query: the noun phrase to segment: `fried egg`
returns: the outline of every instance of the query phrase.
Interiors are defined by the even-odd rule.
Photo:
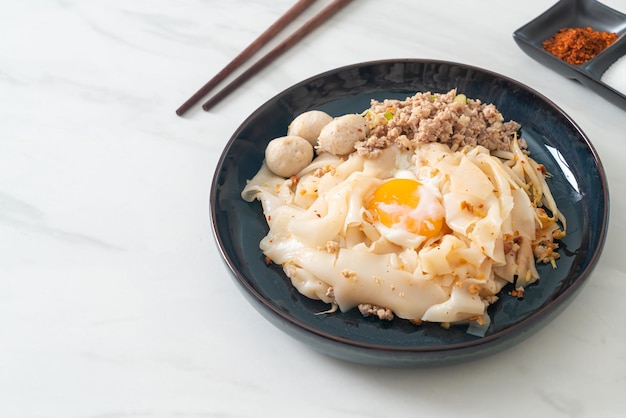
[[[376,228],[380,231],[381,235],[391,242],[406,248],[416,248],[425,241],[436,237],[440,234],[444,225],[445,212],[440,199],[440,192],[432,186],[410,178],[394,178],[386,181],[377,188],[366,204],[366,208],[372,215]]]

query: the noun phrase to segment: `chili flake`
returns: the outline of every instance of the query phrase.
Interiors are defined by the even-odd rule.
[[[568,63],[572,65],[579,65],[583,64],[591,59],[601,52],[614,42],[619,37],[616,33],[596,31],[590,27],[580,28],[566,28],[561,29],[550,38],[543,42],[542,46],[548,52]]]

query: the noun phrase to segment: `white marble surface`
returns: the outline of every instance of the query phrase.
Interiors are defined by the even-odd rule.
[[[182,119],[173,111],[279,16],[295,0],[139,0],[51,0],[1,1],[0,21],[0,416],[10,418],[64,417],[68,418],[327,417],[617,417],[626,414],[626,333],[624,329],[626,282],[626,173],[624,169],[626,113],[577,84],[551,72],[522,53],[513,42],[511,32],[552,5],[552,0],[498,1],[441,0],[434,2],[357,0],[209,113],[194,108]],[[384,369],[348,364],[314,352],[267,323],[245,300],[220,261],[208,220],[208,196],[212,174],[222,148],[238,125],[263,102],[299,80],[338,66],[373,59],[406,57],[443,59],[472,64],[510,76],[538,90],[562,107],[591,138],[605,166],[611,192],[610,231],[602,258],[584,291],[560,317],[524,343],[490,358],[456,366],[423,370]],[[610,0],[607,4],[626,12],[626,0]],[[305,17],[328,2],[321,0]]]

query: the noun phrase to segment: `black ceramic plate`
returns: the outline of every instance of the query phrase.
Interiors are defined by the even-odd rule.
[[[332,70],[299,83],[268,101],[243,122],[229,141],[217,166],[211,192],[212,224],[217,243],[227,265],[244,294],[261,314],[279,328],[321,352],[343,359],[366,364],[398,366],[426,366],[452,363],[484,356],[506,348],[528,336],[561,312],[582,287],[596,263],[604,243],[609,207],[607,184],[603,168],[591,144],[574,122],[545,97],[517,82],[498,74],[462,64],[427,60],[390,60],[359,64]],[[471,97],[496,104],[506,118],[518,121],[533,157],[545,165],[553,177],[548,181],[559,206],[567,218],[568,234],[561,244],[561,258],[556,269],[543,265],[539,267],[541,280],[527,289],[525,298],[521,301],[503,293],[501,299],[489,309],[492,323],[483,338],[468,334],[465,326],[456,326],[446,330],[435,324],[414,325],[404,320],[382,321],[363,317],[355,310],[345,313],[315,315],[329,306],[300,295],[292,286],[279,267],[266,265],[258,244],[268,230],[259,202],[247,203],[241,199],[240,192],[261,166],[266,144],[275,137],[284,135],[291,120],[305,110],[320,109],[333,115],[360,112],[369,107],[370,99],[396,98],[403,99],[419,91],[446,92],[453,88]]]
[[[626,15],[594,0],[561,0],[541,15],[514,32],[513,37],[520,48],[531,57],[551,69],[568,78],[576,80],[598,94],[626,111],[626,95],[601,81],[602,75],[615,61],[626,54]],[[559,30],[566,27],[575,28],[582,28],[590,26],[597,31],[611,32],[618,34],[618,39],[606,49],[588,62],[577,66],[569,64],[544,50],[542,46],[543,42],[549,38]]]

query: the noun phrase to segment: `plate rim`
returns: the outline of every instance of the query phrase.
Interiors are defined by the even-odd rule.
[[[525,84],[500,73],[472,65],[445,60],[412,58],[390,58],[385,59],[365,61],[341,66],[324,71],[306,78],[282,90],[267,100],[242,121],[225,145],[215,168],[211,185],[209,210],[213,235],[222,258],[241,290],[246,290],[246,298],[253,298],[256,307],[262,307],[279,319],[285,321],[291,326],[334,343],[361,349],[401,354],[425,354],[448,353],[476,348],[500,339],[518,331],[532,328],[533,324],[552,313],[558,313],[559,307],[564,308],[582,288],[586,284],[591,273],[597,265],[606,240],[610,207],[610,199],[605,169],[595,148],[587,136],[573,119],[559,106],[540,92]],[[356,68],[392,64],[396,63],[409,64],[427,64],[456,66],[482,73],[491,77],[502,79],[536,96],[559,113],[578,134],[596,165],[603,189],[602,193],[604,210],[601,223],[602,227],[597,245],[593,250],[590,261],[577,276],[575,281],[560,293],[557,297],[513,324],[493,333],[467,341],[426,346],[415,345],[405,346],[394,346],[354,340],[330,333],[305,323],[282,311],[256,290],[241,273],[225,249],[218,232],[217,221],[213,208],[217,206],[216,202],[219,176],[233,144],[237,141],[242,130],[260,113],[275,103],[277,99],[291,91],[314,81],[336,73]]]

